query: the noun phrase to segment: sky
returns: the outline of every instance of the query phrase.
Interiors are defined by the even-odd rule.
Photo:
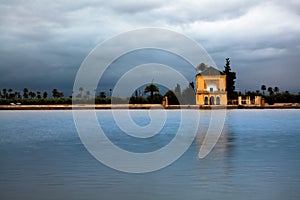
[[[89,53],[100,43],[114,36],[130,30],[148,27],[156,27],[171,30],[183,34],[201,44],[212,58],[219,69],[223,69],[225,62],[225,58],[230,57],[232,70],[237,73],[236,87],[237,91],[259,90],[262,84],[273,87],[277,86],[282,91],[287,90],[294,93],[300,92],[300,0],[228,0],[224,1],[218,0],[173,0],[172,3],[162,0],[141,1],[127,0],[122,1],[112,0],[108,1],[84,0],[73,1],[69,0],[60,1],[56,0],[47,1],[31,0],[0,0],[0,88],[12,88],[16,90],[21,90],[25,87],[35,91],[51,90],[55,87],[69,95],[72,90],[75,77],[81,64]],[[112,79],[106,78],[101,83],[104,91],[108,92]],[[149,56],[140,53],[138,59],[148,60]],[[118,69],[112,73],[106,73],[110,76],[118,73]],[[121,61],[126,62],[126,58]]]

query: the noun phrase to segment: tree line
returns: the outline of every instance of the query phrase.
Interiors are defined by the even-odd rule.
[[[30,99],[37,98],[39,99],[44,98],[48,98],[48,94],[45,90],[44,92],[38,91],[31,91],[27,88],[24,88],[22,93],[18,91],[14,91],[14,90],[10,88],[11,89],[2,88],[4,89],[0,90],[0,98],[3,99],[27,99],[32,98]],[[59,98],[64,96],[63,92],[59,92],[57,89],[53,89],[52,92],[52,96],[55,98]]]
[[[109,97],[103,90],[95,97],[91,98],[91,91],[86,90],[81,86],[76,93],[72,92],[72,96],[64,97],[64,93],[55,88],[54,87],[49,95],[45,90],[44,92],[38,91],[32,91],[25,87],[22,92],[16,91],[10,88],[10,89],[3,88],[0,92],[0,104],[20,103],[23,104],[72,104],[72,98],[73,96],[77,103],[90,103],[93,101],[97,104],[103,104],[118,103],[123,104],[127,103],[134,104],[161,104],[164,97],[167,97],[170,105],[188,104],[192,105],[195,104],[195,87],[194,82],[190,82],[187,88],[181,91],[181,87],[178,83],[174,89],[175,90],[169,90],[164,94],[162,94],[158,86],[152,83],[146,86],[143,90],[139,89],[134,92],[131,97],[124,98],[116,97],[111,97],[112,89],[108,89],[110,93]],[[219,73],[226,75],[226,88],[228,99],[228,104],[235,100],[237,100],[238,96],[250,96],[252,100],[254,97],[259,95],[265,98],[266,103],[270,104],[279,103],[300,103],[300,92],[297,94],[290,94],[288,91],[280,92],[279,87],[268,87],[262,84],[260,90],[252,91],[247,91],[243,94],[235,91],[235,87],[236,73],[231,71],[230,58],[226,58],[226,62],[224,67],[224,71]],[[206,64],[202,63],[197,68],[197,70],[204,71],[209,67]]]
[[[196,103],[195,100],[195,93],[194,82],[190,82],[187,88],[185,88],[181,93],[181,87],[178,83],[174,89],[175,90],[168,90],[163,96],[160,92],[160,88],[152,83],[151,84],[146,86],[143,93],[142,93],[138,90],[136,90],[129,100],[129,103],[134,104],[141,104],[145,103],[156,104],[161,104],[164,97],[167,97],[169,105],[173,105],[188,104],[192,105]],[[145,94],[149,94],[149,95],[145,97],[143,95]]]
[[[66,98],[62,98],[64,97],[64,93],[59,91],[58,89],[53,89],[51,93],[52,97],[51,99],[50,95],[45,91],[34,91],[27,89],[29,88],[24,88],[21,92],[16,90],[3,88],[0,92],[0,104],[20,103],[23,104],[59,104],[63,103],[68,100],[71,104],[71,101]]]
[[[292,94],[288,91],[286,90],[281,92],[278,86],[272,87],[267,87],[267,86],[263,84],[258,90],[254,91],[245,91],[245,93],[243,94],[239,93],[239,95],[244,97],[249,96],[250,96],[251,99],[254,99],[255,96],[262,96],[265,100],[265,102],[271,105],[272,105],[275,103],[300,103],[300,92],[297,94]]]
[[[91,92],[88,90],[86,90],[82,87],[80,87],[75,95],[72,91],[72,96],[64,97],[64,93],[55,88],[54,90],[53,88],[50,95],[47,91],[33,91],[26,88],[23,89],[22,92],[11,89],[3,88],[0,92],[0,104],[5,105],[5,104],[18,103],[26,105],[32,105],[63,104],[72,104],[72,97],[78,103],[90,103],[93,101],[97,104],[108,104],[112,103],[121,104],[127,103],[134,104],[161,104],[164,97],[167,96],[169,104],[173,105],[184,104],[195,104],[194,84],[192,81],[189,86],[182,92],[179,84],[178,83],[174,91],[169,89],[165,94],[161,94],[160,90],[158,86],[152,83],[148,85],[144,88],[143,92],[140,90],[136,90],[131,97],[124,98],[118,97],[111,97],[112,89],[109,89],[110,93],[109,97],[103,90],[95,97],[91,97]]]

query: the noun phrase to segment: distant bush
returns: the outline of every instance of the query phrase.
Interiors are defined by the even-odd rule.
[[[149,101],[145,98],[140,96],[134,97],[136,96],[131,96],[133,97],[130,97],[129,103],[132,104],[147,104],[148,102]]]
[[[296,94],[291,94],[287,92],[283,92],[285,93],[280,93],[267,96],[265,96],[265,99],[266,103],[270,104],[271,105],[275,103],[300,103],[300,94],[294,95]]]

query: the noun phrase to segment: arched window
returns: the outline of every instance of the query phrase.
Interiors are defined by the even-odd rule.
[[[210,105],[214,105],[215,104],[214,101],[214,97],[212,95],[210,98]]]
[[[220,97],[218,95],[216,98],[216,105],[220,105]]]
[[[208,98],[209,97],[205,96],[204,101],[204,105],[208,105]]]

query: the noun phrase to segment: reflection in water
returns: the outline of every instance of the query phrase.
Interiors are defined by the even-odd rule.
[[[203,159],[198,159],[198,153],[210,117],[204,114],[200,122],[201,128],[197,138],[185,154],[177,161],[166,168],[152,173],[142,174],[129,174],[118,172],[103,165],[97,161],[86,151],[77,134],[74,125],[71,112],[67,111],[38,111],[30,112],[24,111],[0,112],[0,199],[123,199],[228,199],[232,200],[239,199],[300,199],[299,189],[300,185],[300,126],[299,122],[300,110],[232,110],[227,113],[225,126],[217,144],[209,155]],[[138,142],[128,148],[141,153],[161,146],[172,139],[172,133],[176,123],[171,123],[165,129],[166,133],[147,142]],[[118,137],[120,133],[109,116],[103,110],[96,113],[106,119],[104,126],[111,131],[109,137],[117,144],[121,146],[128,146],[129,140]],[[131,111],[131,114],[139,116],[144,111]]]
[[[227,192],[233,190],[232,186],[228,182],[228,177],[232,173],[234,169],[234,165],[231,158],[235,157],[234,156],[235,146],[235,134],[231,131],[225,126],[220,137],[219,138],[217,143],[210,154],[205,158],[199,160],[198,165],[199,175],[199,179],[195,180],[197,184],[202,185],[213,180],[220,183],[224,182],[224,185],[220,186]],[[204,139],[206,132],[206,128],[202,125],[203,130],[197,135],[195,142],[198,150],[200,148]],[[206,180],[211,178],[212,180]]]

